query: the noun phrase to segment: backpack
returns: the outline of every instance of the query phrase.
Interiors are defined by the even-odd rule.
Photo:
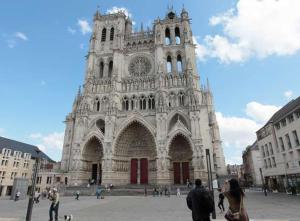
[[[204,189],[202,190],[201,191],[200,200],[201,204],[200,208],[200,212],[204,214],[209,214],[213,212],[214,208],[214,203],[212,198],[209,192]]]

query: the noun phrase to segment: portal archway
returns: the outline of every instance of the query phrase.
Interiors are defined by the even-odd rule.
[[[82,154],[83,169],[86,173],[87,175],[87,179],[91,182],[97,184],[101,184],[102,180],[102,166],[103,150],[103,146],[101,142],[97,137],[93,136],[88,140],[83,149]]]
[[[115,158],[115,170],[123,179],[126,183],[124,184],[142,184],[155,183],[156,179],[156,147],[154,138],[152,134],[147,127],[143,124],[137,121],[133,121],[122,131],[117,139],[114,152]]]
[[[193,180],[193,174],[192,161],[193,153],[192,148],[189,141],[188,140],[185,136],[181,134],[176,134],[173,138],[170,144],[169,149],[170,164],[171,166],[170,173],[170,177],[174,184],[185,184],[188,179],[190,181]]]

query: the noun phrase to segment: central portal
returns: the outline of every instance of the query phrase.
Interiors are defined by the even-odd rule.
[[[119,170],[118,166],[115,171],[122,176],[123,180],[127,179],[129,184],[142,184],[155,183],[156,179],[156,147],[155,142],[153,136],[149,130],[141,123],[137,122],[133,122],[127,126],[119,136],[117,142],[115,152],[116,162],[128,162],[128,170]]]

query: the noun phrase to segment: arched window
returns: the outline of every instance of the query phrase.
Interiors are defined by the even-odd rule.
[[[153,96],[154,95],[150,95],[148,101],[148,108],[153,110],[154,108],[155,110],[155,100]]]
[[[111,78],[113,69],[113,61],[110,61],[109,64],[108,77]]]
[[[101,38],[101,42],[105,42],[106,40],[106,28],[103,28]]]
[[[166,45],[170,45],[171,43],[170,29],[168,28],[166,28],[165,31],[165,43]]]
[[[100,78],[103,78],[104,64],[102,60],[100,63]]]
[[[176,44],[180,44],[181,42],[180,34],[180,30],[179,27],[176,27],[175,30],[175,36]]]
[[[179,94],[179,104],[180,106],[184,106],[184,94],[185,93],[181,92]]]
[[[110,30],[110,41],[113,41],[114,39],[114,30],[113,26]]]
[[[145,110],[146,108],[146,100],[144,95],[143,94],[140,98],[140,108],[141,110]]]
[[[127,97],[124,97],[123,99],[122,106],[123,110],[124,110],[128,111],[129,109],[129,102]]]
[[[177,69],[178,73],[182,73],[183,69],[182,71],[182,60],[181,55],[178,55],[177,58]]]
[[[96,111],[100,111],[100,102],[98,98],[96,98]]]
[[[170,54],[167,58],[167,73],[171,73],[172,71],[172,60]]]
[[[132,96],[131,100],[130,104],[131,102],[131,110],[134,110],[135,108],[136,97],[134,96]]]

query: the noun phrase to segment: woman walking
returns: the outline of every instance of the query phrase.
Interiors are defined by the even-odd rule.
[[[226,214],[225,213],[225,218],[229,221],[249,221],[248,215],[244,206],[244,204],[243,200],[245,196],[245,195],[238,182],[235,178],[225,182],[224,189],[224,195],[227,199],[229,204],[229,208]]]

